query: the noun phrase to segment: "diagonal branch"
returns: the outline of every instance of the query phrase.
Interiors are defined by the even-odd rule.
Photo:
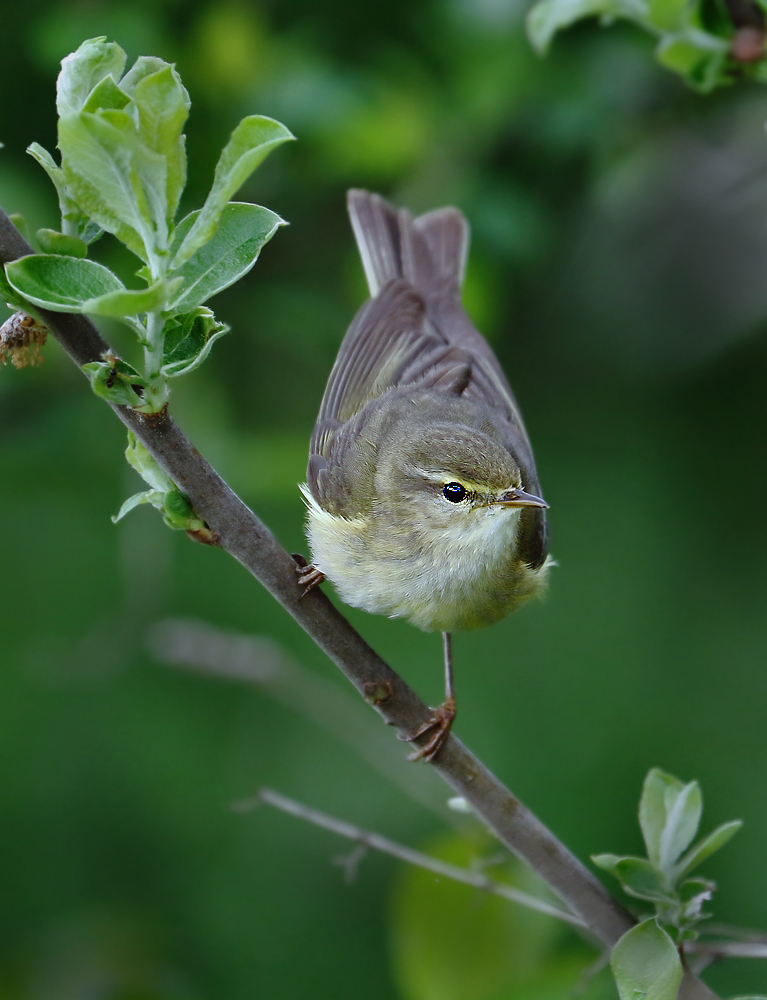
[[[149,417],[127,407],[112,405],[117,417],[134,433],[192,503],[194,509],[216,535],[220,545],[254,575],[339,668],[388,725],[404,737],[430,719],[429,709],[352,627],[321,591],[315,589],[300,601],[294,562],[268,529],[233,492],[175,425],[166,410]],[[453,735],[431,765],[456,794],[463,797],[505,846],[533,868],[601,941],[611,948],[635,921],[607,892],[600,881]],[[105,352],[114,353],[86,316],[35,310],[78,366],[100,360]],[[0,209],[0,263],[4,264],[34,252]],[[686,971],[678,1000],[715,1000],[716,995],[698,979]]]

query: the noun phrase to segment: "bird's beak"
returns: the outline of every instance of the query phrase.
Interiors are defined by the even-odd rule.
[[[535,507],[548,509],[549,505],[540,497],[530,494],[519,488],[513,488],[505,493],[498,499],[497,503],[504,507],[516,508],[527,507]]]

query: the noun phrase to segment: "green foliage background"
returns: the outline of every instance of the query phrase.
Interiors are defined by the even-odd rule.
[[[241,116],[257,112],[282,120],[300,139],[268,160],[241,194],[288,219],[248,277],[215,301],[216,313],[234,327],[206,364],[175,389],[172,410],[196,444],[292,551],[304,551],[300,494],[308,437],[332,359],[365,288],[344,209],[345,188],[366,185],[418,210],[458,203],[473,225],[466,305],[501,357],[523,407],[551,511],[552,549],[559,562],[548,599],[489,630],[457,638],[458,732],[578,854],[640,852],[636,805],[644,772],[653,764],[703,784],[706,829],[738,815],[747,823],[732,845],[704,868],[722,886],[714,902],[718,920],[765,927],[767,548],[764,384],[767,358],[767,92],[751,83],[702,99],[654,64],[651,41],[628,28],[579,27],[557,39],[545,61],[533,54],[524,35],[525,7],[514,0],[447,0],[424,2],[123,3],[7,1],[0,107],[0,203],[40,226],[56,226],[55,193],[24,149],[32,141],[55,147],[54,85],[60,59],[86,38],[105,33],[129,52],[175,60],[193,101],[188,133],[190,181],[182,213],[202,201],[220,148]],[[108,518],[140,484],[123,460],[124,432],[53,343],[42,368],[0,371],[0,900],[0,997],[4,1000],[351,997],[460,1000],[560,1000],[586,959],[572,938],[527,914],[370,856],[350,888],[330,861],[347,846],[278,814],[233,815],[226,806],[262,783],[393,837],[467,860],[467,846],[445,841],[443,821],[404,798],[335,739],[254,690],[173,671],[152,660],[144,638],[153,621],[169,615],[196,616],[224,628],[274,636],[304,665],[342,687],[332,668],[231,558],[167,531],[155,511],[140,509],[115,527]],[[362,632],[432,704],[440,696],[440,642],[405,624],[349,612]],[[743,960],[710,970],[707,979],[725,994],[765,991],[766,969]],[[133,263],[105,238],[96,256],[129,279]],[[589,996],[614,997],[609,981],[598,980]],[[494,852],[481,838],[469,854]]]

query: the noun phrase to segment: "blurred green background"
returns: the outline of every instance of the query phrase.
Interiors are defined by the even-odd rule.
[[[547,60],[534,57],[525,38],[520,0],[431,0],[365,5],[348,0],[244,2],[5,0],[0,112],[0,204],[40,226],[57,226],[54,191],[24,148],[32,141],[55,147],[54,85],[60,59],[86,38],[105,33],[129,52],[175,60],[192,97],[186,211],[201,204],[221,145],[242,115],[260,112],[281,119],[301,140],[274,153],[241,193],[289,219],[246,279],[214,301],[217,314],[233,326],[203,369],[177,384],[171,410],[199,448],[292,551],[306,551],[299,494],[309,433],[337,346],[365,292],[343,201],[348,186],[368,186],[419,212],[448,202],[462,207],[473,227],[466,305],[499,354],[524,410],[550,511],[555,570],[548,600],[490,629],[456,638],[458,733],[577,854],[641,851],[635,809],[645,771],[656,765],[704,786],[704,828],[741,816],[745,830],[702,871],[718,881],[717,920],[766,928],[767,729],[767,490],[765,380],[767,361],[767,90],[745,84],[702,99],[655,65],[649,39],[627,28],[578,27],[557,40]],[[0,999],[5,1000],[236,1000],[316,997],[421,1000],[557,1000],[570,995],[592,954],[548,921],[371,856],[350,886],[332,860],[350,845],[267,809],[240,816],[227,807],[265,784],[353,822],[466,863],[497,850],[471,823],[462,840],[448,833],[447,790],[422,764],[407,777],[401,745],[390,747],[392,774],[422,788],[424,809],[348,749],[346,725],[321,708],[309,722],[255,688],[171,669],[147,650],[150,626],[169,616],[195,617],[223,629],[270,636],[342,697],[345,682],[233,559],[165,530],[156,512],[143,507],[115,527],[108,519],[140,484],[123,459],[124,431],[54,343],[40,368],[0,371]],[[441,694],[440,641],[405,624],[349,611],[364,636],[433,704]],[[724,995],[767,990],[767,967],[741,959],[707,970],[706,979]],[[95,255],[128,276],[136,264],[105,238]],[[581,996],[616,996],[604,973]]]

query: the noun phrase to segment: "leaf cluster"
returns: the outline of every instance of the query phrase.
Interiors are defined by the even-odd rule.
[[[734,25],[724,0],[539,0],[529,13],[527,23],[528,35],[533,46],[541,55],[546,52],[555,34],[582,19],[596,16],[606,25],[617,19],[628,20],[657,38],[656,57],[659,63],[682,77],[691,88],[706,93],[731,84],[739,77],[744,76],[767,83],[767,59],[765,55],[764,2],[754,0],[749,25]]]
[[[35,142],[28,150],[56,185],[61,211],[61,231],[39,229],[34,240],[41,252],[7,264],[2,292],[14,304],[121,319],[133,329],[146,353],[143,369],[117,370],[108,360],[86,368],[97,393],[112,401],[156,412],[167,400],[167,379],[183,374],[200,364],[225,328],[202,305],[252,269],[263,246],[284,222],[276,213],[257,205],[230,202],[230,198],[271,151],[293,136],[284,126],[270,118],[250,115],[240,122],[220,156],[211,189],[202,207],[176,223],[175,217],[186,180],[185,124],[191,103],[175,67],[158,58],[141,56],[124,76],[126,55],[118,45],[97,37],[87,41],[63,61],[57,87],[59,166],[48,152]],[[107,230],[143,261],[137,275],[145,287],[130,290],[110,269],[87,259],[88,247]],[[179,341],[179,331],[185,331],[186,343]],[[164,345],[170,335],[172,347]]]
[[[593,856],[594,863],[618,878],[625,892],[634,898],[653,904],[656,913],[627,932],[614,948],[611,963],[621,996],[635,998],[637,989],[658,1000],[674,1000],[683,974],[678,948],[698,936],[697,924],[709,916],[702,908],[717,888],[714,882],[698,877],[688,877],[696,868],[727,843],[743,824],[739,819],[725,823],[694,844],[702,813],[702,797],[699,784],[695,781],[685,784],[675,777],[656,768],[650,770],[645,780],[639,808],[639,819],[648,858],[603,854]]]

